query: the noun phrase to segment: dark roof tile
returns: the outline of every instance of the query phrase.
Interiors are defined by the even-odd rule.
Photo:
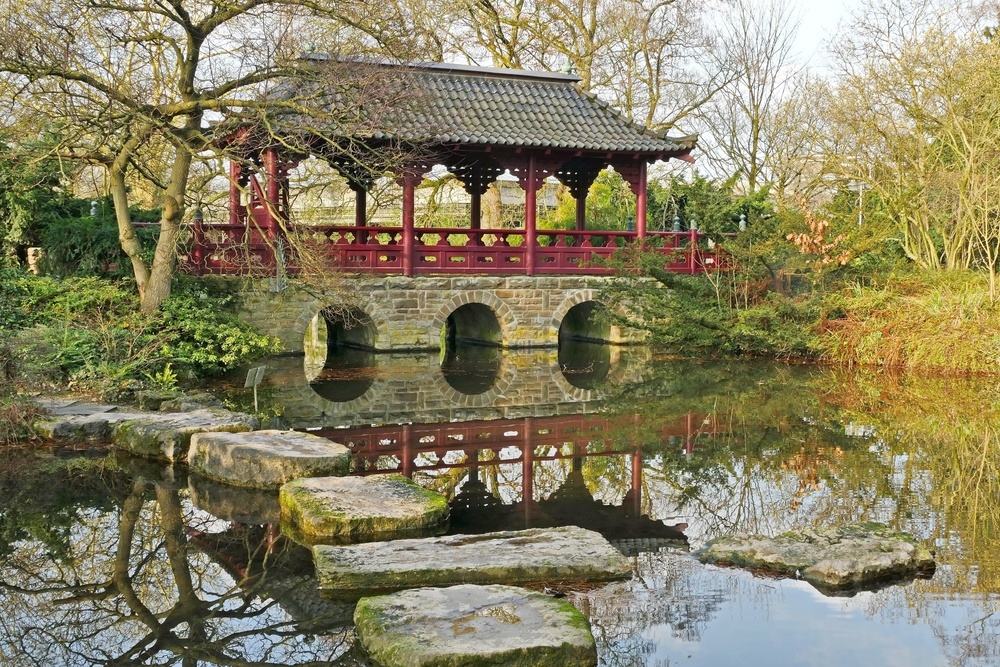
[[[460,143],[502,146],[551,147],[595,151],[685,154],[695,146],[696,136],[671,137],[648,130],[615,111],[606,102],[580,89],[578,77],[550,72],[529,72],[436,63],[415,65],[378,64],[396,72],[412,97],[385,116],[385,125],[371,130],[370,136],[388,137],[416,143]],[[337,106],[333,95],[326,95],[326,105]],[[311,58],[320,63],[329,59]]]

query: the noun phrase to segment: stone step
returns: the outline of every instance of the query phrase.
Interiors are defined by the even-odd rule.
[[[283,531],[299,541],[309,544],[325,542],[350,543],[439,534],[446,531],[449,509],[446,497],[422,487],[401,475],[379,475],[367,477],[319,477],[293,480],[281,487],[279,497],[281,506]]]
[[[268,489],[277,489],[283,484],[299,478],[337,476],[347,475],[349,469],[351,453],[347,447],[318,436],[291,431],[263,430],[243,433],[213,432],[197,433],[192,436],[188,459],[191,470],[213,479],[238,486]]]
[[[573,526],[500,532],[477,535],[457,535],[433,538],[397,540],[347,546],[315,546],[313,552],[320,587],[331,594],[352,594],[428,586],[443,586],[462,583],[488,584],[501,583],[518,584],[552,581],[604,581],[628,578],[632,574],[627,558],[598,533]]]
[[[191,438],[194,434],[204,432],[242,432],[254,430],[260,424],[256,418],[245,414],[215,409],[203,409],[181,413],[148,413],[135,418],[120,421],[115,425],[112,436],[113,443],[116,448],[134,455],[170,461],[182,461],[187,459]]]
[[[354,616],[357,637],[370,657],[382,667],[420,667],[434,665],[504,665],[508,667],[523,667],[541,665],[558,665],[562,667],[591,667],[597,664],[595,641],[586,618],[570,603],[517,587],[462,585],[448,588],[425,588],[363,599],[357,605]]]

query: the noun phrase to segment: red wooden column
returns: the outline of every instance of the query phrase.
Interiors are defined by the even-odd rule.
[[[416,181],[416,175],[407,171],[402,180],[403,191],[402,214],[403,256],[402,261],[404,275],[410,277],[414,275],[415,219],[415,208],[414,201]]]
[[[273,148],[266,148],[263,157],[266,181],[265,188],[265,204],[267,212],[267,229],[269,240],[274,241],[276,237],[278,228],[278,218],[280,207],[281,188],[278,161],[277,150]]]
[[[647,162],[642,158],[639,168],[636,197],[636,230],[638,239],[641,241],[646,237],[647,213]]]
[[[531,276],[535,275],[536,235],[537,191],[538,187],[536,171],[536,160],[534,155],[529,155],[525,188],[526,195],[525,206],[525,274]]]
[[[631,456],[631,486],[634,516],[641,516],[642,483],[642,458],[641,447],[637,447]]]
[[[578,231],[585,231],[586,209],[586,202],[587,192],[585,191],[576,195],[575,224],[575,229]]]
[[[243,181],[242,168],[239,162],[235,160],[230,160],[229,167],[229,217],[228,215],[229,224],[235,225],[245,223],[245,213],[243,209],[241,188],[244,184]]]
[[[278,218],[281,210],[281,179],[277,150],[272,147],[264,150],[263,155],[263,163],[266,181],[264,189],[265,225],[264,229],[266,240],[264,251],[267,256],[268,265],[274,267],[277,263],[277,241],[280,231]]]
[[[532,516],[533,490],[533,474],[534,454],[533,435],[533,417],[525,417],[523,423],[522,466],[522,498],[524,515],[526,527],[530,527]]]
[[[482,196],[478,189],[474,189],[471,193],[470,197],[471,201],[470,208],[470,229],[477,230],[481,229],[482,212],[481,203]]]

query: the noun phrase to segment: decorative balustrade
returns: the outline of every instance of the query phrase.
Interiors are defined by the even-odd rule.
[[[288,232],[298,246],[308,246],[328,258],[332,265],[348,272],[388,274],[448,274],[595,275],[612,274],[614,270],[594,261],[611,257],[613,253],[638,239],[637,232],[610,231],[537,230],[534,253],[527,253],[525,230],[510,229],[415,228],[412,245],[407,246],[402,227],[324,225],[295,227]],[[294,257],[284,259],[276,241],[280,236],[260,226],[195,222],[191,227],[190,249],[184,263],[185,270],[199,274],[234,274],[273,273],[279,261],[291,273],[297,270]],[[719,268],[724,262],[724,255],[696,230],[681,232],[652,232],[646,235],[647,242],[665,255],[666,269],[672,272],[694,274]]]

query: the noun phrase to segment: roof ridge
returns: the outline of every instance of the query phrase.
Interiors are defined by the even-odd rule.
[[[462,74],[500,78],[507,78],[575,83],[583,80],[578,75],[544,70],[528,70],[431,61],[403,61],[372,57],[314,53],[303,55],[300,59],[308,61],[359,63],[391,68],[408,69],[415,71],[438,71],[449,74]]]

